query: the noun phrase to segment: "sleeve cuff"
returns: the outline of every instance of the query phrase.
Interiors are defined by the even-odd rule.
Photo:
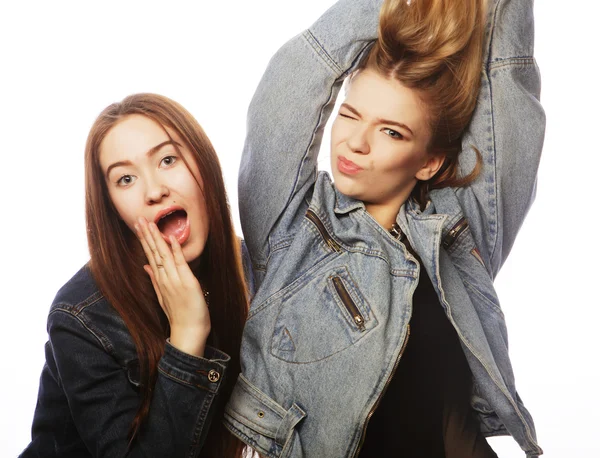
[[[227,366],[230,360],[229,356],[223,352],[212,347],[206,345],[204,357],[197,357],[183,352],[179,350],[172,345],[167,341],[165,348],[165,352],[158,365],[159,373],[179,383],[192,386],[213,392],[217,392],[221,385],[224,378]]]

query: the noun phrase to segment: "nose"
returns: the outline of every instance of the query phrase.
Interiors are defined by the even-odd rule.
[[[355,153],[360,154],[369,154],[370,150],[370,146],[367,126],[359,126],[357,125],[352,131],[348,137],[346,142],[350,150]]]
[[[168,187],[162,182],[158,179],[154,178],[147,179],[146,196],[146,203],[150,205],[156,203],[160,202],[163,198],[168,197],[170,192]]]

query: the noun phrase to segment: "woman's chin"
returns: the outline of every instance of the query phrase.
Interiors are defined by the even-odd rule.
[[[344,195],[351,198],[358,200],[363,200],[363,194],[357,185],[354,181],[340,174],[340,175],[334,177],[334,185],[339,192]]]
[[[202,249],[198,247],[191,245],[184,245],[182,248],[184,258],[188,264],[191,268],[195,267],[199,265],[202,253]]]

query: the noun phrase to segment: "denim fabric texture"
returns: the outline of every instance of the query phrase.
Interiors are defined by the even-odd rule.
[[[24,458],[35,457],[125,457],[128,444],[127,434],[139,406],[139,366],[134,344],[124,322],[99,291],[87,266],[83,268],[60,289],[51,307],[48,319],[49,340],[46,346],[46,361],[41,375],[38,399],[32,427],[32,441],[20,456]],[[230,358],[224,353],[207,346],[203,359],[181,352],[167,342],[164,355],[159,362],[157,379],[146,425],[126,456],[133,457],[195,457],[199,455],[214,412],[215,400],[219,394]]]
[[[455,327],[475,380],[472,407],[486,436],[511,434],[529,458],[541,455],[532,419],[518,395],[509,358],[505,321],[493,284],[533,200],[546,119],[539,101],[540,76],[533,54],[533,13],[531,0],[490,0],[482,85],[476,111],[464,139],[460,170],[471,172],[476,159],[472,145],[483,154],[483,171],[476,181],[466,188],[434,190],[424,211],[409,199],[401,208],[396,221],[421,259],[425,273],[403,244],[367,214],[363,203],[338,192],[326,172],[317,172],[317,158],[323,131],[342,83],[375,38],[381,0],[342,0],[329,9],[311,28],[288,42],[273,56],[252,101],[248,116],[248,132],[240,170],[239,189],[241,220],[253,265],[257,290],[253,300],[242,343],[242,372],[226,409],[225,423],[232,432],[268,457],[338,458],[356,456],[368,419],[398,363],[408,331],[413,295],[420,275],[429,275],[450,323]]]

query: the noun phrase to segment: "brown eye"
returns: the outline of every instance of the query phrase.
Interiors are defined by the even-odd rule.
[[[177,159],[175,156],[165,156],[161,161],[161,165],[169,166],[175,163]]]
[[[133,183],[136,179],[136,177],[132,175],[122,175],[117,181],[117,185],[120,186],[127,186]]]

